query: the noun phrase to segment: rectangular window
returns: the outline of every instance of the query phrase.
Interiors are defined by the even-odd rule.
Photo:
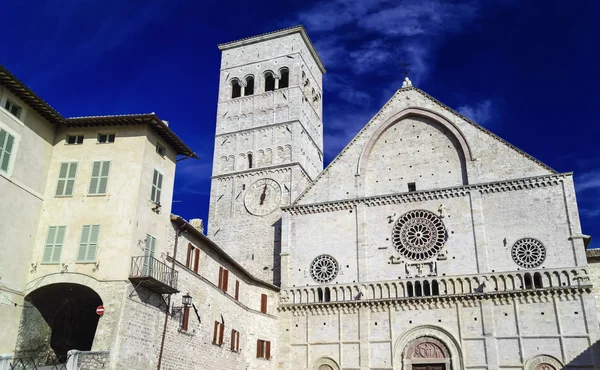
[[[188,245],[188,249],[186,261],[186,267],[187,267],[197,273],[198,271],[199,260],[200,252],[199,248],[195,247],[190,242]]]
[[[151,192],[151,200],[156,203],[160,204],[160,203],[162,188],[163,175],[159,172],[156,170],[154,170],[152,187]]]
[[[265,294],[261,294],[261,307],[260,312],[263,313],[267,313],[267,295]]]
[[[409,192],[413,192],[416,191],[416,183],[412,182],[410,183],[408,183],[408,190]]]
[[[97,195],[106,194],[107,185],[111,162],[109,161],[93,161],[92,174],[89,189],[89,195]]]
[[[219,267],[219,279],[218,288],[225,292],[227,292],[228,284],[228,270],[223,268],[224,267]]]
[[[49,226],[48,232],[45,245],[43,254],[42,263],[59,263],[63,244],[66,231],[66,226]]]
[[[257,358],[262,358],[269,359],[271,358],[270,353],[270,341],[267,341],[259,339],[257,341]]]
[[[231,335],[231,351],[240,353],[239,352],[239,341],[240,333],[237,331],[233,329],[232,328]]]
[[[113,133],[100,133],[97,138],[97,142],[101,144],[108,143],[114,143],[115,139],[115,134]]]
[[[8,174],[11,156],[13,155],[13,149],[15,141],[15,137],[8,133],[7,131],[0,129],[0,172]]]
[[[75,145],[82,144],[84,139],[84,136],[82,135],[67,135],[66,142],[69,145]]]
[[[181,326],[181,330],[184,331],[188,331],[189,317],[190,310],[189,306],[184,306],[183,312],[183,316]]]
[[[68,162],[64,163],[61,163],[55,196],[72,196],[73,194],[75,180],[78,164],[77,162]]]
[[[214,325],[213,340],[213,344],[221,346],[223,343],[224,327],[224,323],[217,321],[215,321]]]
[[[234,297],[237,302],[239,299],[239,280],[236,280],[235,291],[235,295]]]
[[[95,262],[96,258],[96,254],[98,247],[98,241],[99,237],[100,225],[83,225],[82,231],[78,255],[77,262]]]
[[[166,148],[159,143],[157,143],[156,146],[156,153],[160,154],[159,155],[164,157],[166,154]]]
[[[16,104],[9,100],[7,100],[5,105],[5,109],[9,111],[11,114],[20,119],[22,111],[22,107]]]

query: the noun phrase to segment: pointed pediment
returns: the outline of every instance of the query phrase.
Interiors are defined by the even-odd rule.
[[[413,87],[406,87],[397,91],[383,107],[360,131],[330,164],[296,200],[292,205],[300,205],[329,202],[381,195],[406,192],[410,190],[429,190],[529,177],[556,173],[553,169],[418,89]]]

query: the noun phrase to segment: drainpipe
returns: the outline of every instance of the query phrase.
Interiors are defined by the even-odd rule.
[[[167,301],[167,308],[165,314],[164,324],[163,329],[160,349],[158,361],[157,370],[161,369],[162,358],[166,333],[167,326],[169,313],[171,298],[172,294],[169,294]],[[172,259],[172,263],[171,282],[174,282],[175,265],[178,243],[178,238],[184,230],[186,225],[185,223],[177,229],[176,232],[174,244],[174,249]]]

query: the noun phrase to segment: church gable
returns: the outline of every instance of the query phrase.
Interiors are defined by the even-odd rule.
[[[399,90],[317,178],[314,182],[293,204],[311,204],[418,190],[429,190],[542,175],[556,173],[551,168],[525,153],[416,88],[408,87]]]

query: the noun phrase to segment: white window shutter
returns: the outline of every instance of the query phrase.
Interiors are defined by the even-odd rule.
[[[75,180],[78,166],[77,162],[73,162],[69,164],[69,166],[65,187],[65,191],[64,195],[68,195],[69,196],[73,195],[74,187]]]

